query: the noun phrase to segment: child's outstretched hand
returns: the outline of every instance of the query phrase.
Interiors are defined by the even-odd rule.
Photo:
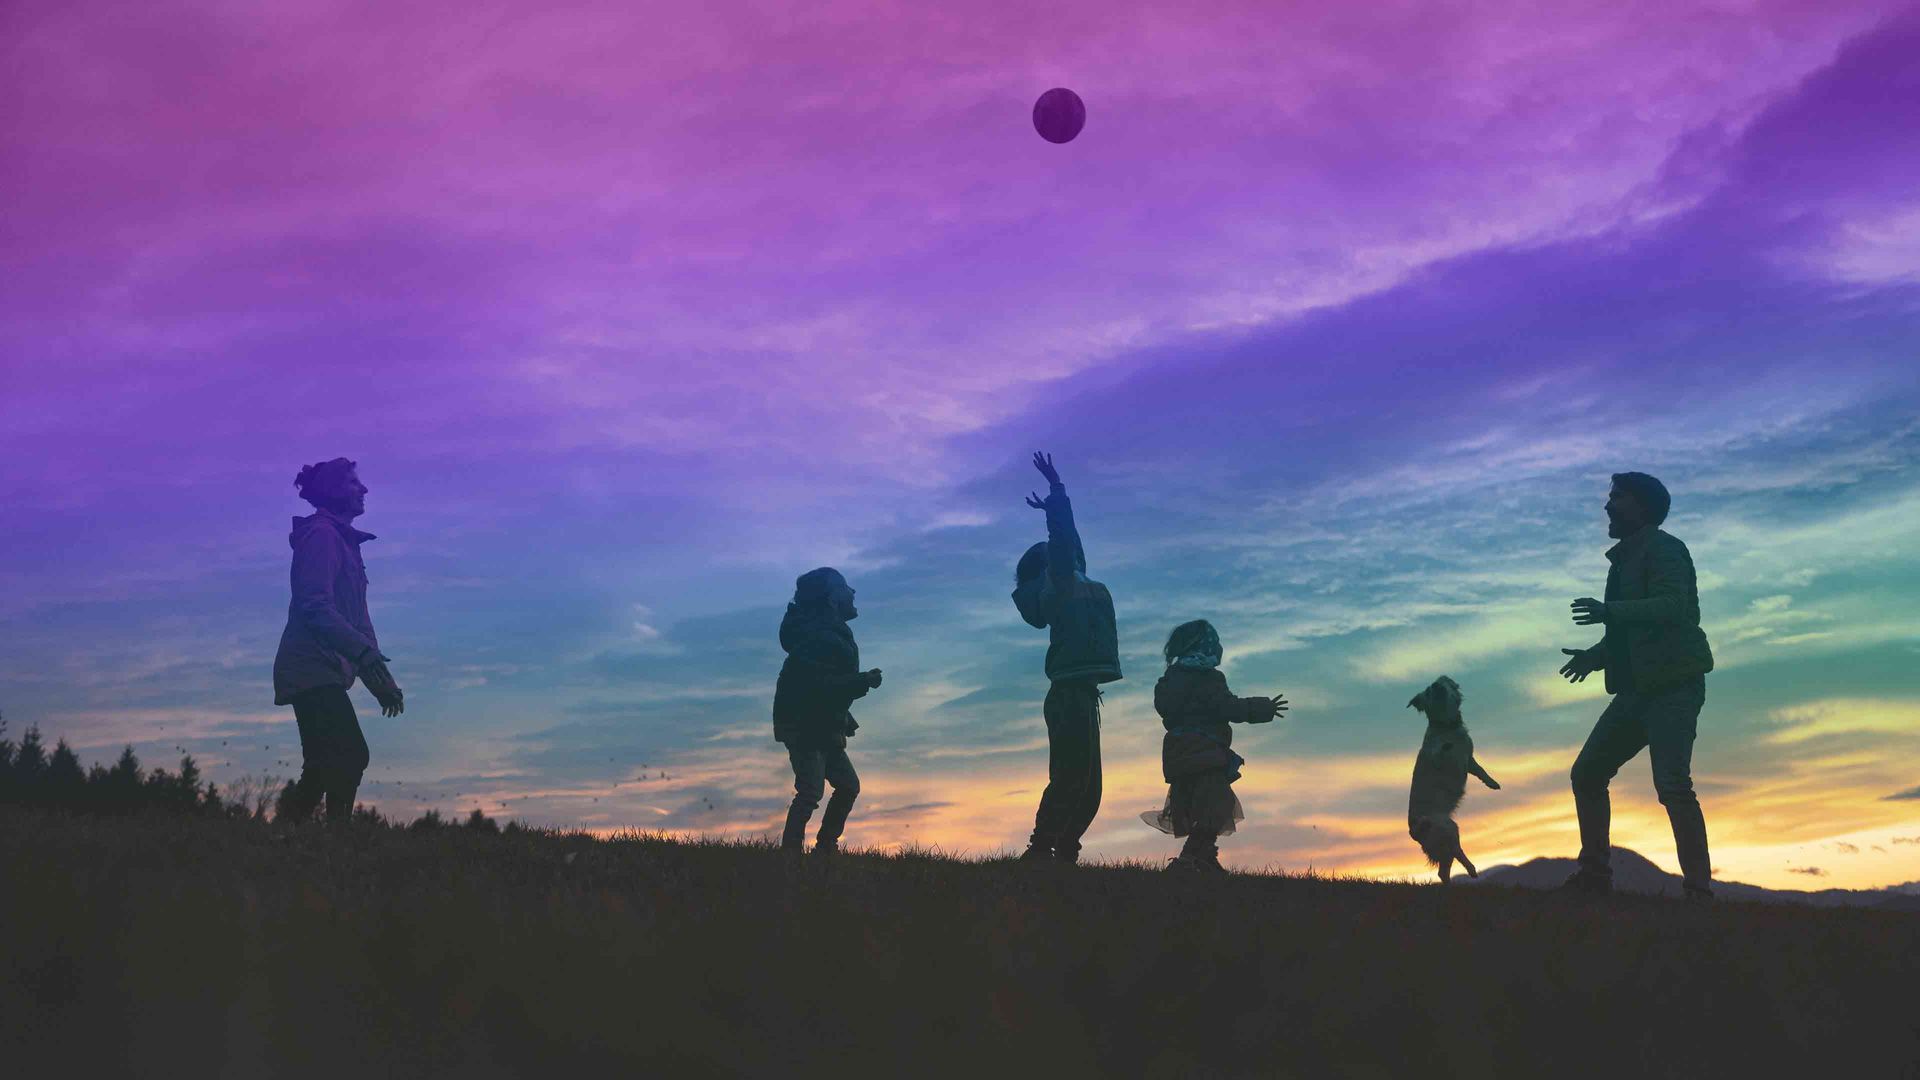
[[[1036,451],[1033,456],[1033,463],[1036,468],[1051,485],[1056,485],[1061,483],[1059,475],[1053,463],[1051,455]]]
[[[1275,719],[1288,710],[1288,704],[1283,695],[1275,695],[1269,699],[1265,699],[1265,705],[1268,712],[1267,716],[1254,722],[1269,722]]]

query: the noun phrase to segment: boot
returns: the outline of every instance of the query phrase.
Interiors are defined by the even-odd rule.
[[[1610,872],[1601,871],[1589,866],[1583,865],[1565,880],[1558,890],[1560,893],[1606,896],[1612,893],[1612,876]]]
[[[1169,865],[1168,870],[1188,870],[1208,874],[1226,874],[1226,869],[1218,862],[1216,834],[1195,831],[1188,836],[1181,854]]]
[[[803,808],[799,806],[791,806],[784,826],[781,844],[781,849],[798,855],[804,849],[804,840],[811,814],[811,808]]]

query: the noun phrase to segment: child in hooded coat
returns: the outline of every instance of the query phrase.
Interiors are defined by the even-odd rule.
[[[783,833],[782,848],[790,857],[801,854],[806,828],[829,782],[834,786],[817,834],[815,852],[824,856],[836,852],[848,815],[860,791],[859,780],[846,752],[847,740],[859,727],[848,707],[882,683],[880,669],[860,670],[860,652],[848,622],[858,615],[853,590],[838,571],[824,566],[800,576],[778,634],[787,656],[777,678],[773,707],[774,737],[787,747],[795,778],[795,792]]]
[[[1239,778],[1244,759],[1232,750],[1231,723],[1269,723],[1288,708],[1283,697],[1236,697],[1218,668],[1224,653],[1215,628],[1204,619],[1176,626],[1162,651],[1169,667],[1155,686],[1154,703],[1166,729],[1162,752],[1163,774],[1170,786],[1165,807],[1140,815],[1147,824],[1171,835],[1187,838],[1181,854],[1167,869],[1225,872],[1217,858],[1217,837],[1232,833],[1244,815],[1230,785]]]

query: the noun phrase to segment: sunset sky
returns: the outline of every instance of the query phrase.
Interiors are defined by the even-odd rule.
[[[1051,450],[1075,499],[1092,572],[1116,596],[1127,679],[1107,688],[1107,799],[1087,842],[1093,857],[1165,858],[1175,845],[1137,819],[1164,797],[1151,692],[1166,631],[1195,616],[1219,625],[1235,690],[1288,695],[1288,719],[1240,734],[1246,824],[1222,846],[1226,863],[1407,877],[1426,870],[1405,829],[1406,784],[1422,727],[1407,698],[1441,673],[1458,680],[1481,759],[1506,789],[1471,792],[1460,813],[1467,850],[1481,866],[1576,850],[1567,772],[1605,694],[1559,681],[1560,647],[1592,644],[1566,605],[1604,587],[1608,474],[1652,471],[1675,493],[1669,529],[1692,547],[1716,657],[1694,762],[1719,877],[1778,887],[1878,886],[1920,878],[1920,6],[1880,2],[1277,3],[1159,4],[575,3],[15,0],[0,7],[0,700],[11,737],[33,724],[96,761],[130,741],[151,766],[192,751],[216,781],[298,771],[292,710],[273,707],[269,666],[285,617],[294,472],[336,454],[361,462],[374,620],[410,704],[390,721],[355,691],[374,757],[361,798],[393,814],[480,808],[537,825],[765,836],[778,830],[791,779],[769,721],[779,618],[797,573],[830,563],[859,589],[863,658],[886,670],[850,750],[865,783],[848,842],[991,853],[1023,842],[1045,773],[1043,635],[1010,602],[1014,561],[1043,532],[1030,453]],[[1615,781],[1616,841],[1677,868],[1643,755]],[[1064,146],[1037,137],[1028,110],[1053,85],[1084,97],[1086,130]]]

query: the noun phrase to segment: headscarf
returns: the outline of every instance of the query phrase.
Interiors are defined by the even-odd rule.
[[[1207,620],[1194,620],[1176,627],[1169,637],[1164,650],[1164,655],[1169,665],[1193,669],[1216,669],[1223,660],[1223,648],[1215,628]]]

